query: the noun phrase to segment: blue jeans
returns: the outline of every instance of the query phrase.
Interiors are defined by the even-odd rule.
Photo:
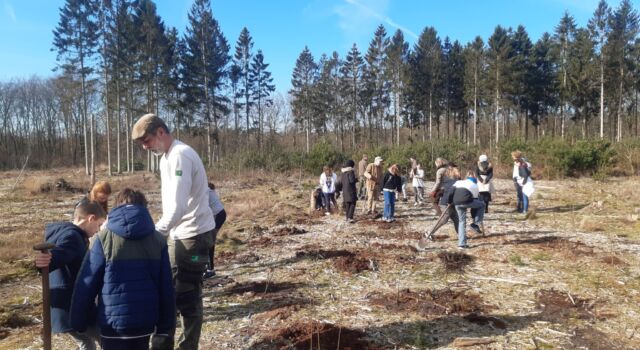
[[[466,239],[466,224],[467,208],[471,209],[471,213],[473,217],[473,224],[481,224],[483,220],[485,206],[484,202],[478,199],[474,199],[471,203],[459,205],[455,205],[456,210],[458,214],[459,221],[458,226],[458,246],[464,246],[467,244]]]
[[[521,213],[527,213],[529,204],[529,200],[528,196],[525,195],[522,190],[523,186],[522,186],[516,182],[515,181],[515,186],[517,193],[517,211]]]
[[[392,191],[384,191],[384,204],[383,219],[394,219],[395,205],[396,197],[394,192]]]

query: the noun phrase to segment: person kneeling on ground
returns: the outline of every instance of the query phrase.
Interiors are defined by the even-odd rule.
[[[383,180],[384,205],[384,209],[382,221],[391,222],[395,221],[394,215],[395,213],[395,207],[396,195],[394,192],[402,192],[402,181],[399,175],[398,165],[393,164],[384,175]]]
[[[142,193],[125,187],[116,197],[116,207],[109,213],[107,227],[96,235],[84,260],[77,279],[71,305],[71,325],[77,332],[85,331],[88,320],[86,310],[93,306],[97,296],[98,306],[97,324],[100,331],[102,349],[148,349],[150,336],[154,333],[158,335],[168,335],[169,331],[175,328],[176,312],[174,289],[166,239],[157,231],[147,208],[147,201]]]
[[[330,166],[323,166],[323,172],[320,177],[319,183],[322,188],[322,192],[326,211],[325,214],[330,216],[331,212],[331,204],[333,204],[334,208],[337,208],[337,202],[335,196],[335,188],[337,177]]]
[[[106,214],[101,204],[88,200],[77,204],[74,213],[73,222],[60,222],[48,224],[45,229],[45,241],[56,245],[47,253],[40,252],[36,257],[36,266],[40,268],[49,267],[50,284],[51,324],[53,333],[68,333],[75,341],[79,349],[95,350],[99,335],[95,327],[95,307],[87,307],[83,311],[86,315],[85,331],[81,333],[73,330],[69,318],[69,314],[74,285],[89,243],[89,238],[95,235],[106,218]]]
[[[466,239],[466,213],[468,208],[472,209],[471,212],[473,219],[473,223],[469,226],[477,233],[482,234],[481,226],[483,221],[485,206],[484,202],[478,199],[479,191],[477,184],[477,180],[474,175],[474,171],[468,171],[466,179],[457,181],[453,186],[453,191],[450,191],[448,203],[453,203],[457,212],[459,221],[458,232],[458,247],[462,249],[469,248]]]
[[[223,205],[213,183],[208,183],[209,191],[209,205],[214,216],[215,224],[215,228],[212,232],[213,244],[209,252],[209,264],[208,269],[204,272],[203,277],[204,279],[210,278],[216,275],[214,268],[214,257],[217,235],[226,220],[227,215]]]

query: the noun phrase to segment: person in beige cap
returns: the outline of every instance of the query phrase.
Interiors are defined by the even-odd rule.
[[[376,203],[378,200],[378,196],[382,189],[383,171],[382,165],[383,159],[379,156],[374,158],[374,162],[367,165],[364,175],[367,179],[367,191],[366,214],[376,214],[375,207]]]
[[[200,158],[194,149],[180,141],[173,138],[165,122],[154,114],[145,114],[133,125],[132,138],[141,144],[143,148],[161,156],[160,164],[161,180],[162,217],[155,225],[156,230],[168,237],[169,256],[172,268],[176,299],[176,307],[181,315],[183,331],[178,344],[178,349],[197,349],[203,320],[202,277],[207,265],[209,249],[214,245],[212,240],[215,223],[209,204],[207,174]],[[168,336],[153,335],[152,349],[173,349],[175,333],[174,328]]]

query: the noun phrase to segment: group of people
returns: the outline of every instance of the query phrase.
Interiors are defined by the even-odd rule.
[[[319,210],[324,207],[327,215],[330,215],[332,205],[337,208],[336,197],[343,193],[343,206],[347,223],[355,223],[354,216],[357,200],[367,199],[364,208],[365,215],[377,215],[376,204],[381,192],[384,199],[383,211],[381,220],[387,222],[395,222],[395,204],[400,195],[406,201],[406,177],[401,174],[399,166],[395,163],[383,171],[383,157],[377,156],[371,164],[366,153],[359,162],[356,174],[355,161],[349,160],[345,163],[339,176],[335,174],[330,166],[325,166],[321,175],[319,185],[316,190],[317,195],[316,208]],[[489,204],[495,191],[493,184],[493,166],[486,154],[479,156],[474,169],[466,172],[464,178],[458,166],[442,158],[437,158],[434,163],[436,170],[434,184],[429,195],[437,216],[446,215],[453,224],[458,237],[458,248],[468,249],[466,229],[467,210],[473,219],[470,228],[478,234],[484,234],[484,214],[489,212]],[[517,150],[512,153],[513,162],[513,180],[517,195],[517,212],[527,213],[530,195],[533,191],[533,184],[531,180],[531,164],[523,157],[522,152]],[[409,173],[414,192],[414,206],[421,205],[425,200],[425,171],[415,157],[410,157],[411,169]]]
[[[96,342],[105,349],[174,349],[177,315],[181,317],[182,333],[177,344],[179,349],[197,349],[203,321],[202,285],[204,279],[214,276],[214,256],[216,235],[226,220],[226,213],[213,184],[209,183],[202,161],[191,147],[173,138],[164,120],[152,114],[146,114],[133,125],[132,138],[148,150],[161,157],[160,162],[162,209],[162,217],[155,224],[148,210],[146,197],[142,192],[131,188],[124,188],[117,193],[114,208],[109,212],[108,204],[112,189],[106,181],[97,182],[87,196],[76,205],[72,221],[48,224],[45,230],[45,240],[56,245],[50,251],[36,255],[36,267],[49,267],[51,283],[50,289],[52,333],[68,333],[75,341],[79,349],[96,349]]]

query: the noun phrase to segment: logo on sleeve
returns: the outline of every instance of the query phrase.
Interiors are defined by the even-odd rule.
[[[176,170],[175,173],[176,176],[182,176],[182,170]]]

